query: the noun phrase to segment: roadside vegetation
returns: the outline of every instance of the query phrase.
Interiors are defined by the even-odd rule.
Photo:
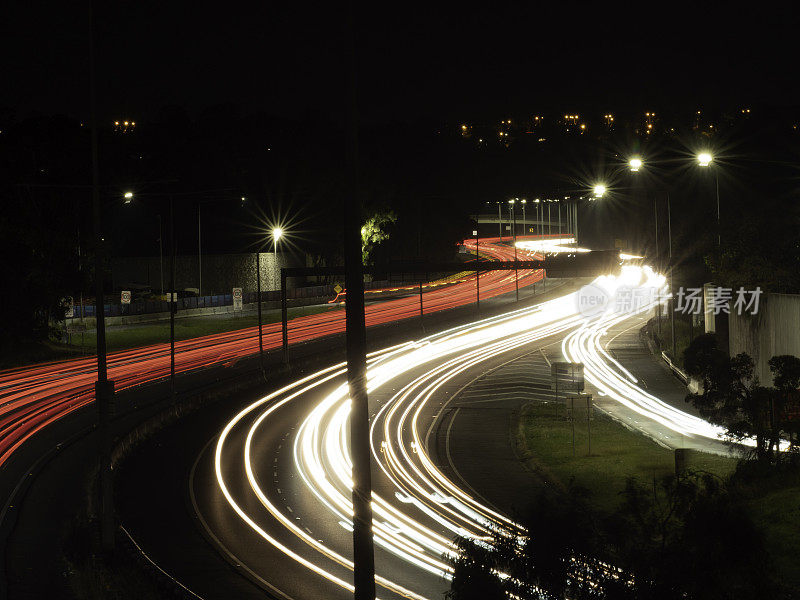
[[[573,423],[551,403],[531,403],[521,412],[517,433],[517,450],[541,483],[529,514],[521,515],[522,532],[495,531],[489,544],[478,544],[466,539],[457,539],[463,557],[454,561],[455,577],[449,595],[450,600],[516,598],[668,599],[800,598],[800,437],[793,405],[800,382],[800,360],[792,356],[776,356],[770,362],[775,386],[766,388],[753,378],[753,362],[747,354],[730,357],[718,348],[714,335],[700,335],[686,349],[683,361],[689,373],[703,382],[703,392],[686,396],[705,418],[724,427],[736,452],[727,457],[690,451],[684,468],[676,472],[674,453],[598,412],[588,424],[585,414],[576,414],[573,454]],[[743,451],[734,443],[749,437],[757,441],[753,450]],[[591,424],[591,454],[587,427]],[[499,571],[513,576],[498,578]]]

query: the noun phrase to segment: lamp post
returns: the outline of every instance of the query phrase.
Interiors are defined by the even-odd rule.
[[[720,207],[720,197],[719,190],[718,171],[714,169],[715,186],[717,215],[718,245],[718,247],[721,246],[721,230]],[[703,168],[707,168],[710,167],[713,161],[713,155],[709,152],[702,152],[697,155],[698,165]]]
[[[527,201],[523,198],[521,201],[522,206],[523,224],[523,233],[526,234],[529,232],[526,230],[527,226],[526,217],[526,205]]]
[[[673,360],[676,356],[675,316],[672,265],[671,215],[671,204],[669,190],[664,190],[667,205],[668,235],[668,258],[670,285],[671,296],[670,301],[670,320],[672,348],[672,354]],[[638,172],[644,165],[643,160],[639,157],[634,157],[629,160],[629,165],[631,172]],[[656,240],[656,256],[658,256],[658,223],[657,200],[657,193],[654,202],[654,209]],[[659,329],[660,327],[660,318],[659,320]]]
[[[514,208],[515,204],[515,198],[508,201],[511,214],[511,219],[513,222],[513,231],[512,242],[514,249],[514,259],[515,263],[517,262],[516,229],[516,221]],[[518,276],[518,270],[515,265],[515,285],[516,301],[520,300],[519,299]]]

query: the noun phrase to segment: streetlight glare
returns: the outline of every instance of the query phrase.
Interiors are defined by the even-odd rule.
[[[282,228],[278,227],[276,227],[272,229],[272,236],[276,241],[280,239],[284,233]]]
[[[593,190],[595,197],[599,198],[603,197],[607,190],[606,186],[602,184],[598,184],[594,186]]]
[[[631,171],[636,172],[643,166],[643,162],[640,158],[636,157],[630,159],[629,164]]]
[[[697,157],[698,162],[700,167],[705,167],[709,166],[713,159],[711,154],[707,152],[699,153]]]
[[[124,193],[124,203],[126,204],[130,203],[133,198],[133,192],[128,191]]]

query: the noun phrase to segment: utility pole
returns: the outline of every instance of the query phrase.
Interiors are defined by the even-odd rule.
[[[256,266],[257,296],[256,300],[257,308],[258,329],[259,351],[259,355],[260,367],[263,377],[266,378],[264,365],[263,346],[262,306],[261,282],[260,267],[260,252],[257,247],[256,256]]]
[[[176,393],[175,360],[175,317],[177,310],[177,299],[175,275],[176,249],[174,218],[174,205],[173,194],[169,195],[171,253],[171,272],[170,276],[171,280],[170,285],[171,289],[170,304],[170,381],[172,401],[174,406],[177,402]]]
[[[476,244],[476,310],[480,311],[479,310],[480,295],[479,294],[479,256],[479,236],[477,228],[474,232],[475,236]]]
[[[99,467],[101,543],[104,551],[114,550],[115,534],[113,499],[113,485],[111,465],[111,441],[110,420],[114,397],[114,381],[108,379],[104,311],[103,269],[104,243],[101,222],[101,207],[99,191],[98,142],[94,46],[94,33],[93,0],[90,0],[88,9],[89,25],[89,53],[91,144],[93,222],[95,237],[95,305],[97,360],[97,380],[95,384],[95,398],[98,410],[99,448]]]
[[[369,412],[366,379],[366,339],[363,272],[360,227],[362,213],[359,192],[358,151],[358,111],[357,107],[355,1],[349,0],[346,34],[347,62],[345,66],[348,74],[346,117],[346,164],[348,184],[345,197],[344,221],[346,301],[346,342],[347,372],[351,404],[350,425],[353,491],[352,495],[353,513],[354,600],[375,600],[374,543],[372,529],[373,517],[371,503],[372,489],[370,459]]]
[[[517,239],[516,218],[516,214],[514,204],[510,204],[511,208],[513,223],[513,233],[514,233],[512,241],[514,248],[514,256],[515,264],[517,261],[517,248],[516,243]],[[515,266],[515,283],[516,301],[520,300],[519,299],[518,274],[518,270]]]
[[[202,296],[202,258],[201,235],[201,210],[202,202],[198,201],[198,278],[198,298]]]

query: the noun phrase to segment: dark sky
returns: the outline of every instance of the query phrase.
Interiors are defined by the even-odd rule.
[[[779,4],[755,3],[744,11],[724,2],[664,3],[491,2],[440,5],[400,2],[359,5],[358,42],[361,105],[366,118],[406,120],[420,117],[466,120],[526,114],[541,110],[659,108],[674,105],[800,104],[800,86],[796,75],[798,18]],[[216,103],[233,102],[247,112],[257,110],[297,117],[310,112],[338,113],[343,79],[341,53],[344,19],[337,3],[277,2],[188,2],[142,1],[97,2],[98,87],[102,118],[146,119],[168,104],[183,105],[194,113]],[[1,27],[3,92],[0,103],[23,117],[32,111],[87,115],[87,31],[86,2],[27,1],[5,4]]]

